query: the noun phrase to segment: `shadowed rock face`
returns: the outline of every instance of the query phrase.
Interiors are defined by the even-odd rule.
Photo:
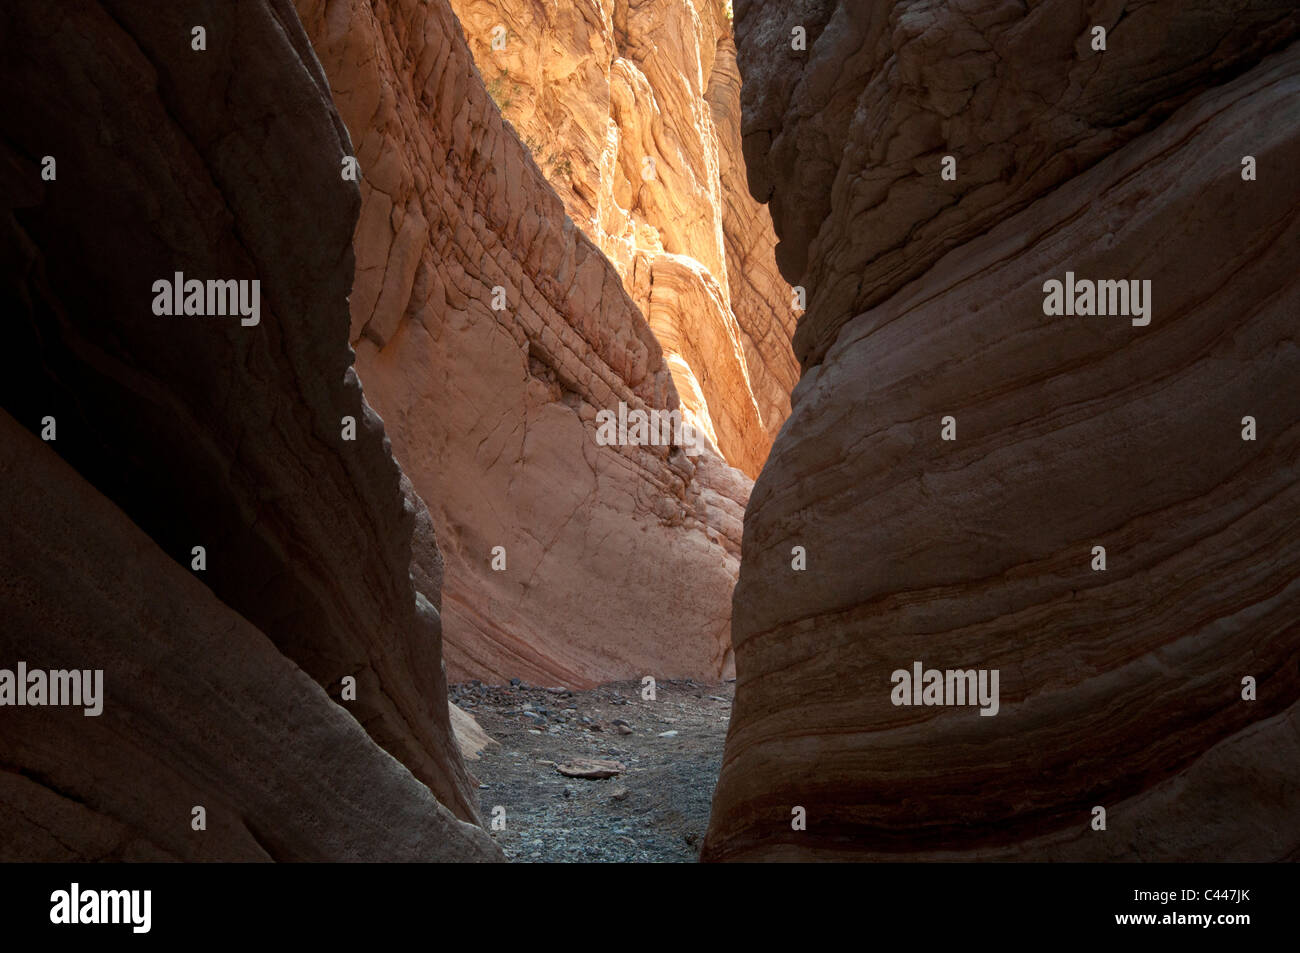
[[[787,423],[749,500],[732,630],[740,681],[704,858],[1278,860],[1300,855],[1300,483],[1300,351],[1295,344],[1300,226],[1300,50],[1292,5],[1247,4],[1221,18],[1209,4],[1151,4],[1094,15],[1110,27],[1107,53],[1091,54],[1077,4],[962,4],[965,16],[926,4],[770,4],[737,4],[751,186],[772,201],[787,279],[809,281],[812,304],[797,333],[806,367]],[[1152,281],[1151,324],[1135,328],[1126,316],[1046,316],[1043,283],[1071,271],[1082,277]],[[1000,670],[1000,712],[892,704],[893,672],[925,668]],[[778,48],[801,15],[808,27],[806,66]],[[958,181],[940,180],[938,157],[958,156]],[[807,572],[791,571],[793,546],[807,548]],[[1259,181],[1242,181],[1242,158],[1257,158]],[[1090,830],[1094,806],[1107,808],[1107,831]],[[791,830],[792,807],[807,809],[807,830]],[[1258,440],[1242,440],[1244,416],[1258,421]],[[1244,676],[1257,680],[1258,700],[1242,700]],[[956,440],[940,440],[945,415],[955,417]],[[1106,571],[1091,569],[1095,545],[1107,550]]]
[[[242,616],[233,611],[35,437],[0,413],[0,473],[7,491],[0,499],[0,514],[13,545],[0,548],[0,597],[7,610],[1,648],[6,668],[20,660],[54,669],[103,669],[103,713],[87,718],[81,708],[6,708],[0,744],[0,861],[157,860],[407,861],[499,859],[499,853],[482,829],[456,819],[407,769],[377,746],[358,722]],[[191,829],[192,807],[206,809],[206,831]]]
[[[97,720],[62,710],[6,710],[0,735],[6,844],[22,857],[342,858],[479,858],[497,855],[485,833],[452,818],[475,819],[474,798],[449,730],[435,590],[418,597],[411,583],[412,535],[420,501],[404,494],[379,419],[366,407],[347,345],[352,234],[360,202],[355,186],[339,178],[341,159],[352,150],[306,37],[286,2],[149,5],[87,2],[11,4],[0,13],[0,47],[13,103],[4,113],[0,171],[11,206],[0,234],[11,361],[0,388],[4,409],[30,432],[54,416],[58,439],[43,446],[8,429],[1,441],[7,493],[5,520],[19,542],[4,551],[6,625],[0,637],[0,665],[105,667],[106,711]],[[153,283],[177,272],[190,278],[260,280],[260,323],[244,328],[237,317],[155,315]],[[188,830],[191,805],[208,807],[207,839]],[[344,676],[356,677],[357,699],[336,704]],[[193,25],[207,29],[207,52],[190,49]],[[206,570],[189,572],[195,545],[206,548]],[[45,155],[58,160],[55,181],[40,178]],[[343,417],[358,421],[355,441],[341,440]],[[367,792],[388,802],[375,819]]]
[[[640,675],[718,677],[729,663],[728,625],[748,479],[710,450],[694,459],[667,447],[601,446],[596,441],[596,413],[619,408],[672,410],[680,406],[671,366],[652,329],[606,257],[575,225],[532,157],[503,119],[476,69],[460,27],[446,3],[408,0],[298,0],[298,12],[325,69],[340,114],[351,130],[362,176],[351,334],[367,395],[383,418],[396,456],[429,509],[444,561],[443,603],[448,670],[456,677],[507,678],[575,686]],[[655,283],[655,300],[701,303],[710,285],[683,277],[693,266],[664,259],[664,281]],[[494,547],[504,548],[505,570],[492,569]],[[497,288],[504,294],[503,308],[492,307]]]
[[[1208,85],[1231,79],[1292,39],[1300,28],[1300,12],[1291,0],[1163,0],[1141,3],[1046,0],[1036,3],[831,0],[737,0],[736,33],[741,52],[744,150],[752,192],[770,205],[778,237],[777,261],[788,280],[808,287],[809,309],[794,338],[795,351],[805,368],[820,361],[847,320],[883,302],[954,247],[975,237],[1155,125]],[[960,174],[952,183],[937,177],[943,156],[955,156]],[[791,50],[791,30],[798,25],[807,30],[807,51]],[[1093,26],[1107,29],[1105,54],[1092,51]]]

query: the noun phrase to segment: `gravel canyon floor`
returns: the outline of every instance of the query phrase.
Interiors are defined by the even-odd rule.
[[[472,715],[493,740],[468,767],[479,783],[480,811],[489,829],[503,807],[505,826],[490,833],[509,860],[536,862],[636,861],[695,862],[707,826],[734,694],[734,681],[711,686],[687,680],[657,683],[655,701],[643,699],[640,682],[609,683],[587,691],[527,686],[487,686],[470,682],[451,686],[452,701]],[[577,759],[616,761],[627,768],[614,777],[597,779],[564,776],[558,768]]]

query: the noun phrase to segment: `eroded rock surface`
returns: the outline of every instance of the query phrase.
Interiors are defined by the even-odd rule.
[[[742,47],[744,146],[751,189],[771,205],[782,272],[809,289],[809,308],[793,340],[804,367],[819,362],[847,320],[884,301],[955,246],[981,233],[1155,125],[1210,84],[1228,80],[1292,40],[1300,26],[1300,12],[1291,0],[1251,0],[1229,5],[1213,0],[1158,0],[1154,2],[1047,0],[1037,3],[821,0],[792,3],[737,0],[736,35]],[[957,160],[957,180],[939,182],[940,161],[949,154]],[[1094,26],[1107,30],[1105,53],[1092,50]],[[792,50],[792,30],[805,29],[807,51]]]
[[[724,0],[593,0],[541,5],[511,0],[451,0],[488,89],[562,199],[567,213],[611,260],[633,300],[649,320],[663,348],[686,413],[702,427],[730,463],[755,477],[785,416],[797,372],[789,342],[795,320],[791,291],[776,272],[770,216],[747,192],[740,154],[739,77]]]
[[[367,397],[382,417],[395,454],[431,514],[442,556],[445,648],[449,670],[457,677],[578,686],[643,675],[717,678],[729,666],[729,600],[737,569],[741,519],[750,481],[710,449],[694,458],[662,446],[600,446],[596,440],[596,411],[619,408],[672,410],[680,406],[672,359],[655,335],[656,310],[643,315],[601,249],[576,226],[529,151],[503,119],[478,73],[459,25],[446,3],[408,0],[299,0],[297,7],[352,136],[362,175],[351,335]],[[698,304],[717,290],[693,264],[664,257],[656,295],[666,309]],[[726,254],[720,232],[711,264],[722,271]]]
[[[793,397],[793,411],[750,498],[732,629],[740,681],[704,858],[1278,860],[1300,855],[1300,552],[1295,515],[1300,509],[1300,351],[1295,344],[1300,229],[1300,55],[1293,4],[1107,4],[1085,16],[1080,4],[795,4],[737,4],[751,185],[772,200],[786,278],[808,282],[812,304],[795,337],[807,369]],[[1136,328],[1127,316],[1046,316],[1043,283],[1070,271],[1083,278],[1151,280],[1151,324]],[[893,705],[893,671],[925,668],[1000,670],[1000,711],[990,718],[969,707]],[[1094,19],[1110,27],[1106,53],[1091,53],[1085,33]],[[807,54],[788,51],[789,30],[801,15],[809,33]],[[958,156],[957,182],[940,180],[941,155]],[[807,571],[791,570],[793,546],[807,548]],[[1243,181],[1243,155],[1257,159],[1259,180]],[[793,807],[806,808],[807,830],[791,830]],[[1107,830],[1091,830],[1095,806],[1107,809]],[[941,440],[941,420],[953,416],[956,440]],[[1241,439],[1246,416],[1258,422],[1257,440]],[[1106,571],[1093,571],[1096,545],[1106,547]],[[1257,700],[1243,700],[1244,677],[1257,681]]]
[[[4,758],[11,795],[27,805],[24,842],[42,856],[83,857],[147,854],[211,858],[261,855],[325,858],[396,855],[479,858],[495,853],[485,836],[435,810],[435,798],[461,819],[476,820],[475,802],[448,721],[435,591],[419,597],[412,584],[412,536],[419,500],[405,499],[380,420],[366,406],[346,342],[358,190],[339,175],[350,144],[306,37],[287,1],[150,5],[83,0],[52,5],[10,4],[0,14],[0,47],[12,100],[4,115],[0,173],[11,206],[0,235],[11,365],[0,384],[3,407],[30,432],[54,417],[58,437],[46,445],[81,474],[77,486],[49,460],[29,472],[20,440],[4,437],[5,469],[51,512],[25,498],[6,501],[29,552],[6,543],[7,597],[1,666],[21,650],[35,667],[43,650],[78,668],[102,660],[110,695],[99,721],[65,712],[4,710]],[[239,316],[158,315],[154,282],[186,277],[260,282],[260,320],[243,327]],[[411,828],[381,838],[360,793],[369,786],[392,800],[379,814]],[[86,554],[76,552],[76,517],[36,490],[56,479],[83,513]],[[188,836],[192,803],[209,805],[209,840]],[[105,837],[68,832],[96,813]],[[206,29],[206,51],[191,48],[195,23]],[[57,177],[42,179],[45,155],[57,160]],[[347,676],[358,683],[355,701],[341,698]],[[356,421],[356,440],[343,440],[345,417]],[[90,752],[115,727],[111,749]],[[111,769],[85,770],[116,753]]]
[[[0,476],[6,488],[0,506],[9,544],[0,548],[0,602],[7,608],[0,644],[4,668],[25,660],[32,668],[103,670],[102,714],[87,717],[81,707],[5,707],[0,735],[0,861],[479,861],[501,858],[483,829],[456,819],[404,766],[377,746],[359,723],[246,619],[234,612],[34,436],[0,412]],[[203,807],[206,830],[192,829],[194,806]]]

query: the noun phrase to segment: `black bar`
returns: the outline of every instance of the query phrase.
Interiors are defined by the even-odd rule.
[[[1101,937],[1180,946],[1189,940],[1225,944],[1296,937],[1296,868],[1291,865],[1200,864],[1096,865],[969,864],[676,866],[632,865],[596,870],[586,866],[280,865],[140,865],[16,864],[0,866],[0,915],[7,941],[22,938],[157,942],[288,937],[332,944],[413,935],[423,945],[442,945],[466,928],[483,944],[618,945],[673,938],[696,945],[705,926],[725,943],[755,928],[785,922],[805,938],[841,924],[866,941],[885,941],[891,934],[919,951],[942,937],[983,943],[1022,940],[1070,941]],[[149,890],[149,931],[137,933],[131,924],[53,924],[54,895],[75,883],[84,902],[86,891]],[[1154,923],[1119,922],[1120,917],[1154,915]]]

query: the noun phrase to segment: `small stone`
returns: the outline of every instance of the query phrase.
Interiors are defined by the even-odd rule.
[[[658,737],[667,738],[675,737],[679,734],[677,730],[670,730],[659,733]]]
[[[623,801],[629,796],[629,792],[627,788],[622,786],[618,786],[612,791],[610,796],[612,801]]]
[[[517,688],[521,685],[521,680],[518,678],[514,678],[510,679],[510,686]]]

